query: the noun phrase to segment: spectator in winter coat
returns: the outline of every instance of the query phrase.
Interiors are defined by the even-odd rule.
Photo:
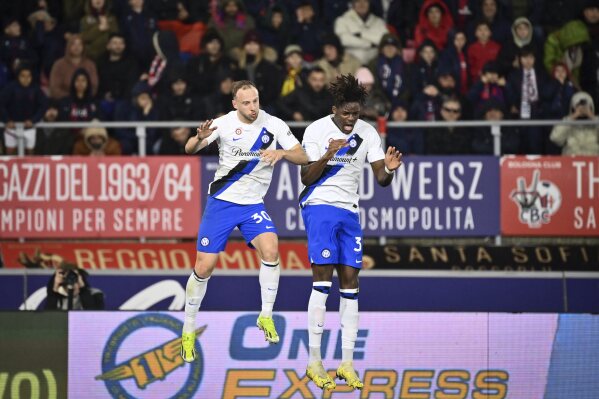
[[[122,20],[120,26],[122,32],[131,51],[131,55],[135,58],[139,66],[143,70],[148,69],[154,56],[155,52],[152,42],[153,35],[157,30],[157,21],[155,17],[144,5],[144,0],[129,0]]]
[[[485,103],[492,100],[501,106],[502,113],[505,113],[505,109],[507,104],[506,93],[506,81],[504,77],[500,75],[499,69],[496,63],[490,62],[485,65],[481,76],[472,86],[467,97],[475,115],[480,115],[484,114]]]
[[[13,17],[4,17],[2,26],[3,34],[0,38],[0,63],[3,63],[7,68],[10,78],[16,76],[15,72],[20,63],[25,63],[37,70],[38,57],[30,43],[22,34],[21,26],[17,18]]]
[[[82,138],[76,142],[73,151],[73,155],[86,156],[116,156],[121,155],[121,150],[120,143],[112,137],[109,137],[106,129],[98,126],[99,127],[89,127],[82,130]]]
[[[577,126],[562,125],[558,125],[554,127],[551,133],[550,138],[554,143],[563,148],[562,155],[599,155],[599,129],[597,124],[593,125]],[[579,92],[572,96],[570,114],[563,119],[566,120],[596,120],[594,103],[591,96],[585,92]]]
[[[571,98],[577,91],[572,82],[566,65],[562,63],[559,63],[555,65],[552,76],[553,80],[551,86],[550,103],[547,117],[550,119],[561,119],[569,114]]]
[[[311,62],[318,58],[321,54],[321,47],[320,36],[325,29],[321,21],[312,4],[308,1],[303,1],[295,10],[295,17],[292,21],[291,38],[291,43],[296,43],[302,48],[303,52],[302,56],[307,61]]]
[[[243,47],[244,37],[247,33],[255,29],[255,22],[252,16],[247,13],[242,0],[221,0],[208,26],[216,30],[223,39],[224,43],[224,53],[236,59],[239,53]]]
[[[470,23],[467,32],[469,41],[473,41],[477,39],[476,32],[478,21],[483,21],[487,22],[492,34],[493,40],[502,44],[509,40],[510,36],[510,21],[504,15],[501,5],[498,0],[480,0],[479,4],[474,16],[474,22]]]
[[[432,127],[426,130],[426,150],[427,154],[436,155],[445,155],[468,154],[472,152],[471,146],[472,140],[472,135],[469,129],[460,127],[448,127],[434,128]],[[454,122],[459,120],[462,114],[462,109],[460,101],[454,98],[448,97],[443,100],[440,112],[440,120],[447,122]]]
[[[389,126],[387,130],[387,135],[386,142],[387,146],[393,146],[398,149],[404,154],[425,154],[425,142],[422,130],[402,127],[393,127]],[[408,119],[409,111],[408,103],[398,98],[392,105],[387,120],[390,122],[403,122]]]
[[[502,44],[502,47],[498,55],[497,60],[502,74],[508,76],[512,69],[517,69],[520,67],[518,63],[519,56],[519,52],[524,46],[528,46],[534,50],[535,59],[540,62],[542,59],[542,45],[535,40],[533,26],[527,18],[522,17],[517,19],[516,19],[512,25],[512,40],[509,40]]]
[[[376,55],[378,46],[383,35],[388,32],[385,21],[370,12],[370,7],[369,0],[352,0],[352,8],[336,19],[334,27],[335,34],[340,38],[341,42],[347,51],[353,55],[364,65],[368,64]]]
[[[464,32],[459,31],[450,36],[450,43],[441,54],[439,58],[439,67],[445,70],[450,70],[452,74],[456,79],[457,86],[459,89],[460,95],[465,96],[470,86],[469,77],[469,71],[465,46],[466,46],[466,36]]]
[[[108,120],[112,120],[116,109],[124,106],[124,103],[129,101],[131,90],[140,75],[139,67],[135,59],[129,55],[124,36],[120,34],[112,34],[107,44],[107,51],[98,64],[99,78],[99,85],[98,96],[103,115]]]
[[[448,34],[453,27],[453,21],[451,13],[444,2],[440,0],[426,0],[420,9],[419,22],[415,29],[414,38],[416,47],[420,46],[425,39],[431,40],[439,51],[443,50],[447,43]]]
[[[81,34],[86,50],[86,55],[95,62],[98,62],[106,52],[106,46],[109,40],[110,36],[118,31],[118,23],[115,16],[110,13],[110,0],[86,0],[85,7],[85,14],[81,20]]]
[[[583,62],[583,49],[590,41],[590,37],[585,24],[582,21],[577,20],[566,23],[563,27],[549,35],[545,43],[544,50],[544,63],[546,71],[550,73],[556,64],[562,62],[566,64],[572,76],[572,81],[577,88],[580,87],[580,69]]]
[[[418,50],[418,57],[416,62],[412,64],[411,81],[411,92],[414,96],[421,92],[427,86],[433,84],[436,80],[438,65],[438,60],[437,49],[431,41],[425,40]]]
[[[379,45],[379,53],[377,57],[373,59],[369,65],[369,69],[372,71],[378,86],[381,87],[389,102],[391,102],[398,98],[407,100],[408,94],[408,75],[406,66],[401,55],[400,42],[396,37],[390,34],[385,34],[382,39]]]
[[[64,30],[62,26],[58,26],[56,18],[52,16],[45,10],[39,10],[29,15],[28,20],[32,27],[31,36],[32,45],[35,51],[39,55],[40,65],[40,69],[45,79],[48,79],[52,67],[55,62],[64,55],[65,40],[64,37]]]
[[[361,66],[360,61],[350,53],[346,52],[339,39],[333,32],[329,34],[325,34],[322,40],[322,47],[323,57],[316,61],[316,65],[325,71],[326,81],[327,85],[334,81],[339,75],[355,74],[356,70]]]
[[[282,118],[286,120],[303,121],[314,121],[329,114],[333,104],[332,97],[326,86],[325,75],[324,71],[320,67],[315,67],[309,70],[307,78],[307,83],[304,87],[298,88],[288,95],[279,99],[277,106]]]

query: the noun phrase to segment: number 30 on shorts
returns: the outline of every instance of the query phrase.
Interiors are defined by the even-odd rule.
[[[271,217],[268,215],[266,211],[262,211],[259,213],[254,213],[252,216],[252,218],[257,224],[261,223],[264,219],[268,221],[272,221]]]

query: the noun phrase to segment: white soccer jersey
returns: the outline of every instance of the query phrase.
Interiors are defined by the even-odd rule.
[[[311,162],[319,159],[327,152],[329,141],[339,139],[346,139],[349,146],[340,149],[325,168],[320,178],[301,192],[299,201],[302,206],[308,204],[325,204],[347,209],[353,212],[357,212],[359,198],[358,187],[364,164],[366,160],[370,163],[383,159],[385,155],[382,149],[380,137],[375,129],[369,124],[361,120],[357,121],[351,134],[347,135],[337,128],[330,115],[311,123],[306,129],[303,139],[303,146]]]
[[[209,194],[215,198],[239,204],[256,204],[262,202],[272,179],[273,167],[265,162],[260,161],[260,150],[275,149],[277,141],[283,149],[288,150],[298,144],[298,140],[294,137],[286,123],[260,109],[257,119],[251,124],[242,123],[239,119],[235,110],[214,120],[211,127],[218,127],[207,139],[209,144],[216,140],[219,147],[219,164],[213,181],[209,187]]]

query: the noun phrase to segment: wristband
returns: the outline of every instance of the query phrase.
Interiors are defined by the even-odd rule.
[[[386,165],[385,166],[385,172],[390,175],[394,175],[395,171],[393,169],[393,171],[388,169]]]

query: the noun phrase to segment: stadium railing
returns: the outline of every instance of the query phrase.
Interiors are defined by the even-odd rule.
[[[386,127],[393,128],[423,128],[462,127],[472,128],[477,127],[490,127],[494,142],[493,155],[501,156],[501,136],[503,127],[512,127],[541,126],[552,127],[556,125],[569,125],[580,126],[593,125],[599,127],[599,118],[588,120],[517,120],[487,121],[481,120],[448,122],[444,121],[424,122],[417,121],[399,122],[385,122]],[[93,127],[116,128],[129,128],[134,129],[139,143],[139,156],[146,156],[145,150],[146,128],[197,127],[201,123],[197,121],[155,122],[96,121],[92,122],[55,122],[49,123],[45,122],[36,124],[33,128],[82,128]],[[23,123],[16,123],[15,128],[18,146],[18,156],[25,156],[25,129]],[[304,122],[286,121],[291,128],[305,128],[312,122]],[[385,145],[386,131],[379,131]],[[373,126],[377,127],[377,122],[371,122]],[[0,123],[0,127],[5,126]]]

